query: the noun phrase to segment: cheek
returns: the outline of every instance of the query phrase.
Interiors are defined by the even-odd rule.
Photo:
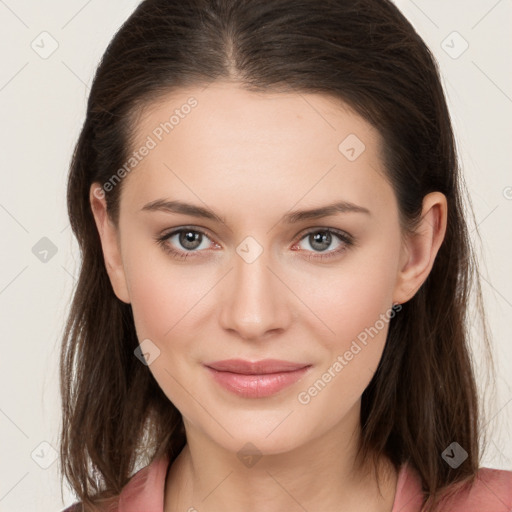
[[[323,271],[315,280],[298,276],[301,292],[318,315],[330,329],[329,339],[337,350],[342,349],[361,333],[375,325],[384,313],[389,312],[392,305],[393,295],[397,277],[397,265],[399,254],[399,236],[395,233],[387,233],[348,253],[338,267],[333,267],[331,271]],[[380,321],[377,326],[383,329]]]
[[[378,366],[385,346],[390,321],[397,313],[388,307],[386,299],[387,294],[382,291],[371,293],[361,287],[356,287],[358,294],[353,294],[351,299],[344,302],[340,307],[331,310],[329,318],[332,327],[336,334],[329,341],[324,341],[325,355],[317,366],[317,370],[301,387],[296,397],[298,405],[306,415],[305,423],[315,425],[317,418],[322,418],[323,428],[330,428],[339,422],[357,403],[373,377]]]
[[[185,324],[201,311],[201,305],[204,298],[213,285],[215,280],[210,271],[199,265],[184,264],[178,264],[160,248],[152,246],[150,242],[144,248],[127,240],[124,249],[123,263],[130,293],[131,303],[136,328],[140,341],[144,338],[154,339],[159,343],[171,338]]]
[[[182,303],[178,299],[175,280],[167,282],[166,274],[159,272],[158,266],[145,264],[133,266],[135,270],[129,273],[127,277],[129,283],[132,309],[136,328],[140,338],[147,338],[161,340],[167,331],[172,328],[175,314]]]
[[[332,391],[324,393],[324,399],[337,400],[345,407],[358,399],[372,378],[383,352],[391,319],[398,313],[392,309],[392,298],[396,276],[398,249],[399,245],[391,242],[387,245],[376,243],[347,261],[342,271],[333,274],[328,290],[320,300],[318,293],[309,297],[317,297],[316,306],[320,316],[333,332],[325,339],[323,344],[326,351],[326,357],[310,382],[317,380],[318,386],[311,390],[311,396],[323,389],[324,385]],[[322,398],[316,402],[323,403]]]
[[[391,308],[394,281],[388,268],[384,265],[379,267],[376,265],[359,273],[355,271],[350,273],[339,285],[341,292],[331,303],[329,314],[333,324],[333,330],[342,335],[344,339],[348,338],[353,339],[375,324],[383,314]]]

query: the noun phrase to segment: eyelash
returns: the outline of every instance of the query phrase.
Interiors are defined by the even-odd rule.
[[[343,244],[339,249],[333,250],[323,253],[317,253],[310,251],[314,255],[306,257],[308,260],[317,259],[322,261],[328,259],[338,256],[349,248],[355,245],[355,241],[353,237],[347,233],[330,228],[314,228],[303,234],[294,245],[310,235],[317,233],[328,233],[337,237]],[[168,244],[168,239],[177,234],[184,232],[191,232],[200,234],[206,238],[210,239],[207,233],[199,229],[184,227],[171,231],[155,238],[156,242],[169,254],[174,258],[184,260],[191,256],[196,257],[195,253],[203,252],[195,250],[191,251],[180,251],[173,248]]]

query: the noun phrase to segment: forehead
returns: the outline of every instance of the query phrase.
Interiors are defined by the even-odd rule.
[[[382,188],[388,187],[380,152],[382,142],[378,131],[341,101],[322,94],[249,92],[234,84],[219,82],[207,86],[173,91],[145,108],[137,118],[131,150],[136,151],[144,146],[151,147],[126,176],[122,194],[139,205],[177,191],[210,199],[218,192],[251,196],[256,204],[265,196],[267,202],[288,200],[290,207],[306,195],[314,202],[329,193],[348,194],[353,202],[375,202],[382,193]]]

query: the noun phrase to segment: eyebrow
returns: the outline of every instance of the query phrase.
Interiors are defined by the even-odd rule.
[[[328,205],[312,209],[296,211],[285,214],[282,219],[282,222],[291,224],[306,220],[316,219],[333,215],[337,213],[363,213],[371,216],[371,212],[366,208],[362,207],[346,201],[339,201]],[[208,208],[195,205],[176,200],[172,200],[158,199],[147,204],[140,210],[145,211],[162,211],[172,213],[183,214],[216,221],[225,224],[225,220]]]

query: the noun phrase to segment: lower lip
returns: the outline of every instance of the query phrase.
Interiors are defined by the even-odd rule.
[[[215,381],[229,391],[239,396],[247,398],[261,398],[270,396],[295,383],[308,371],[309,366],[292,371],[267,374],[248,375],[216,370],[209,367],[206,367]]]

